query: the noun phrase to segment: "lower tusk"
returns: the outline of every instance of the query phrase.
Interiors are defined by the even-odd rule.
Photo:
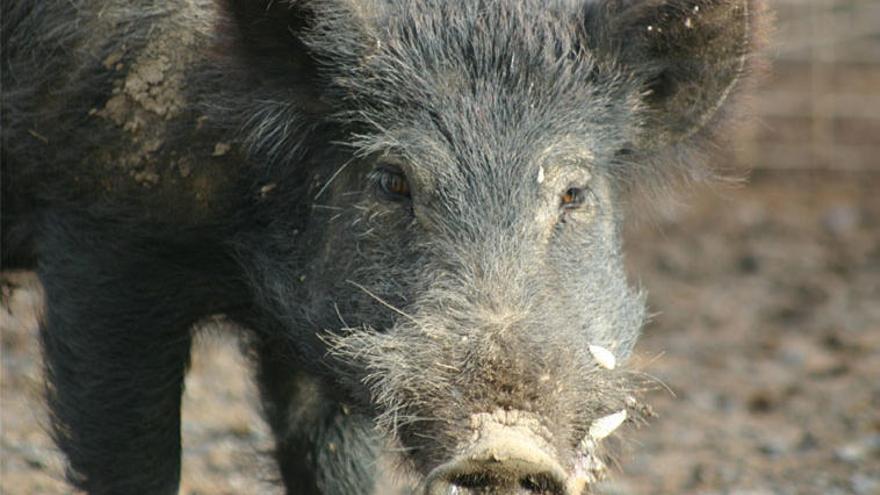
[[[627,418],[627,410],[621,410],[619,412],[596,419],[589,428],[589,435],[596,440],[601,440],[612,434],[618,427],[620,427]]]

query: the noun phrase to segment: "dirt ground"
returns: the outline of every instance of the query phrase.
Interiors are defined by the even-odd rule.
[[[613,479],[596,490],[604,495],[693,494],[781,495],[794,494],[880,494],[880,184],[880,172],[848,176],[786,172],[759,174],[743,187],[706,189],[687,199],[682,206],[656,213],[629,229],[627,244],[632,277],[647,289],[654,317],[639,345],[633,364],[664,384],[645,398],[659,415],[646,428],[624,428],[621,460]],[[280,493],[271,483],[276,473],[263,453],[269,446],[269,435],[257,412],[254,388],[233,338],[212,335],[200,339],[187,385],[183,418],[184,466],[182,494]],[[62,464],[44,432],[45,414],[40,398],[40,370],[34,318],[41,299],[32,273],[3,274],[2,341],[2,376],[0,380],[0,494],[68,494],[61,480]]]

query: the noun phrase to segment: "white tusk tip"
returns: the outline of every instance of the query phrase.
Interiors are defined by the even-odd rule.
[[[627,418],[627,410],[621,410],[619,412],[596,419],[589,428],[589,435],[596,440],[601,440],[612,434],[618,427],[620,427]]]
[[[604,368],[612,370],[616,367],[616,359],[613,353],[604,347],[596,345],[590,345],[588,349],[598,364]]]

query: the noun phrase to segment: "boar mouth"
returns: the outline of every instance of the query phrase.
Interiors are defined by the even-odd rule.
[[[552,446],[545,441],[540,423],[533,415],[516,411],[498,410],[493,413],[480,413],[470,416],[470,435],[456,451],[460,453],[434,469],[426,477],[425,495],[437,495],[451,493],[508,493],[524,489],[535,493],[568,494],[565,485],[566,476],[562,467],[555,459]]]
[[[458,455],[430,471],[424,485],[423,495],[508,494],[537,495],[580,495],[587,486],[605,478],[606,464],[600,459],[598,443],[626,420],[626,412],[622,411],[596,420],[590,430],[577,447],[571,469],[567,472],[557,460],[556,449],[544,439],[547,432],[535,415],[518,411],[498,410],[491,414],[483,413],[472,415],[470,423],[471,435],[457,451]]]

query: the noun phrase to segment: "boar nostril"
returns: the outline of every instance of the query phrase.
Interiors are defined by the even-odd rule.
[[[552,475],[544,473],[538,474],[530,474],[520,480],[520,486],[531,495],[561,495],[565,493],[565,487]]]
[[[510,478],[504,473],[499,474],[490,470],[485,472],[477,472],[451,476],[448,481],[449,488],[453,488],[452,493],[480,494],[485,493],[515,493],[525,495],[566,495],[564,482],[550,472],[532,473],[522,476],[518,480],[515,476]]]
[[[495,484],[493,481],[491,476],[486,473],[471,473],[463,475],[455,476],[450,480],[452,485],[457,487],[474,489],[485,488],[489,488]]]
[[[552,474],[546,473],[532,473],[523,477],[518,481],[519,487],[525,495],[559,495],[564,493],[564,486]],[[482,472],[478,473],[470,473],[452,477],[450,484],[454,487],[472,490],[478,493],[491,489],[501,488],[505,483],[504,479],[489,472]]]

